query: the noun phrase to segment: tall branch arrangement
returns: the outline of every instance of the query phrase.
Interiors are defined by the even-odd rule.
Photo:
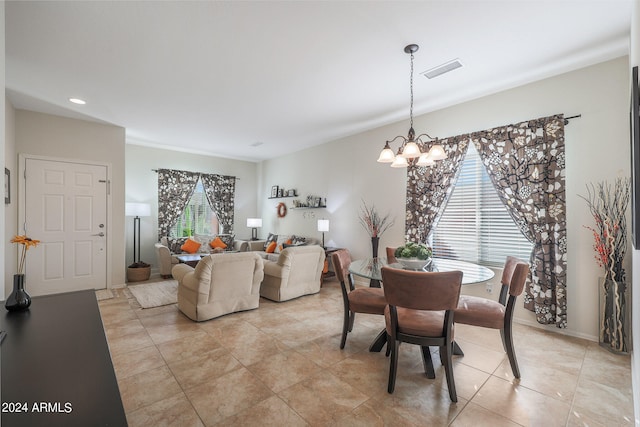
[[[389,228],[394,225],[395,221],[391,218],[389,212],[385,216],[381,216],[373,205],[367,206],[366,202],[363,199],[360,211],[359,220],[362,225],[371,237],[379,237]]]
[[[627,243],[626,211],[629,205],[631,180],[618,178],[613,185],[603,182],[587,186],[588,196],[582,198],[587,201],[590,211],[596,222],[596,228],[585,226],[593,232],[594,240],[595,257],[599,264],[605,271],[605,275],[602,285],[603,296],[600,302],[600,345],[616,352],[628,352],[626,325],[627,321],[625,292],[627,285],[625,281],[625,271],[622,265],[626,251]]]
[[[580,196],[586,201],[596,224],[595,228],[587,226],[584,227],[592,231],[594,238],[595,257],[599,265],[605,269],[605,279],[610,279],[614,281],[625,281],[625,271],[622,265],[627,250],[627,235],[626,212],[629,204],[630,194],[630,179],[617,178],[613,186],[605,182],[587,185],[587,197]]]

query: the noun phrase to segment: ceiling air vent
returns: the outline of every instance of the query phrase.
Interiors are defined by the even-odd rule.
[[[462,67],[462,64],[459,59],[455,58],[457,59],[452,60],[421,73],[422,74],[429,79],[431,79],[446,73]]]

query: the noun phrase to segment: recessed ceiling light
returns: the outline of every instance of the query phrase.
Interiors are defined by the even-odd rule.
[[[87,102],[83,100],[78,98],[69,98],[69,101],[76,104],[81,105],[85,105],[86,103]]]
[[[462,64],[459,59],[455,58],[457,59],[452,60],[428,70],[421,73],[422,74],[429,79],[431,79],[446,73],[462,67]]]

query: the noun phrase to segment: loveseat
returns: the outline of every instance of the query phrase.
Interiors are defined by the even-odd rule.
[[[172,270],[173,277],[179,282],[178,289],[178,307],[186,316],[195,321],[204,321],[230,313],[258,308],[260,295],[260,285],[263,279],[263,260],[258,254],[249,252],[214,254],[203,257],[194,268],[184,264],[175,265]]]
[[[184,237],[182,238],[162,237],[159,242],[155,244],[156,256],[160,275],[164,278],[170,278],[172,273],[172,267],[180,262],[175,256],[188,253],[181,249],[188,239],[192,240],[200,244],[196,252],[198,255],[205,256],[218,251],[210,245],[215,241],[217,236],[227,247],[220,249],[224,251],[241,251],[243,242],[235,240],[234,235],[228,234],[221,234],[219,235],[196,235],[189,238]]]
[[[307,245],[305,246],[293,246],[284,248],[278,255],[275,261],[264,260],[264,277],[260,290],[260,295],[274,301],[286,301],[301,296],[320,292],[321,282],[321,276],[325,261],[325,251],[320,245]]]

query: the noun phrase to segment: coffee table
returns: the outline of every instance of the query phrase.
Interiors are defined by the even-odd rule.
[[[176,255],[176,257],[180,263],[183,263],[188,265],[194,268],[204,255],[205,254],[182,254],[180,255]]]

